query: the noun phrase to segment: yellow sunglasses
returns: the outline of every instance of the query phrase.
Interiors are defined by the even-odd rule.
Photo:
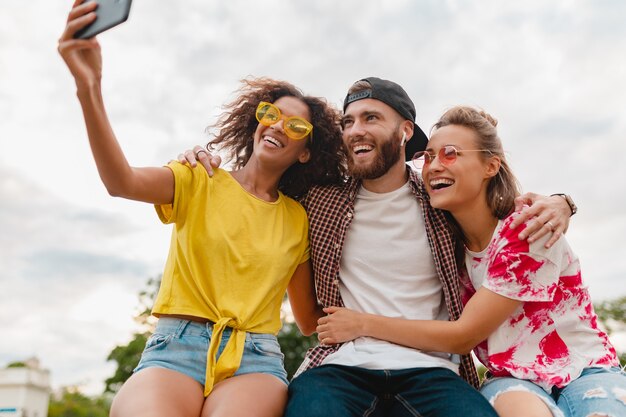
[[[280,109],[271,103],[265,102],[260,102],[256,111],[256,118],[258,122],[265,126],[270,126],[275,124],[282,119],[284,119],[283,129],[288,137],[294,140],[299,140],[304,138],[313,131],[313,126],[308,121],[301,117],[296,116],[286,117],[282,115]]]

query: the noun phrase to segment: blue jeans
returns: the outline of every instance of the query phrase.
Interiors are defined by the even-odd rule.
[[[384,416],[399,417],[407,416],[444,417],[497,417],[496,412],[482,395],[452,371],[442,368],[417,368],[401,370],[370,370],[358,367],[331,365],[326,365],[308,370],[293,380],[289,386],[289,398],[284,417],[352,417],[363,416],[380,417]]]
[[[562,388],[553,388],[550,394],[537,385],[529,381],[510,377],[500,377],[494,378],[485,383],[481,389],[481,393],[493,404],[498,395],[502,393],[516,391],[530,392],[538,396],[548,406],[554,417],[583,417],[594,414],[613,416],[626,416],[626,374],[618,367],[613,368],[586,368],[580,376]]]

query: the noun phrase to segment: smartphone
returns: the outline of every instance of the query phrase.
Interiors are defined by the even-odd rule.
[[[95,10],[96,18],[93,22],[75,33],[74,38],[85,39],[93,37],[100,33],[116,26],[126,21],[129,15],[132,0],[85,0],[88,1],[95,1],[99,4]]]

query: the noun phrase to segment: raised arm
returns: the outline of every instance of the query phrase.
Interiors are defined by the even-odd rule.
[[[332,307],[323,309],[328,315],[319,319],[317,329],[319,341],[326,344],[342,343],[360,337],[367,336],[425,351],[433,351],[463,354],[467,354],[479,343],[484,340],[504,322],[517,308],[522,302],[504,297],[482,287],[468,302],[460,318],[455,321],[425,320],[411,320],[361,313],[344,308]]]
[[[77,89],[77,94],[83,113],[90,145],[101,178],[110,195],[157,204],[172,203],[174,194],[174,174],[166,167],[136,168],[130,166],[115,136],[107,116],[101,90],[102,62],[101,49],[95,37],[87,40],[73,39],[75,32],[92,22],[96,16],[96,2],[82,3],[82,0],[76,0],[67,20],[67,24],[58,44],[58,50],[75,80]]]

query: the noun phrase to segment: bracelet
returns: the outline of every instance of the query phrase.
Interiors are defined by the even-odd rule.
[[[578,210],[576,205],[573,200],[569,195],[561,193],[558,193],[550,195],[553,196],[557,196],[561,197],[565,200],[569,207],[571,211],[571,213],[570,217],[577,213]]]

